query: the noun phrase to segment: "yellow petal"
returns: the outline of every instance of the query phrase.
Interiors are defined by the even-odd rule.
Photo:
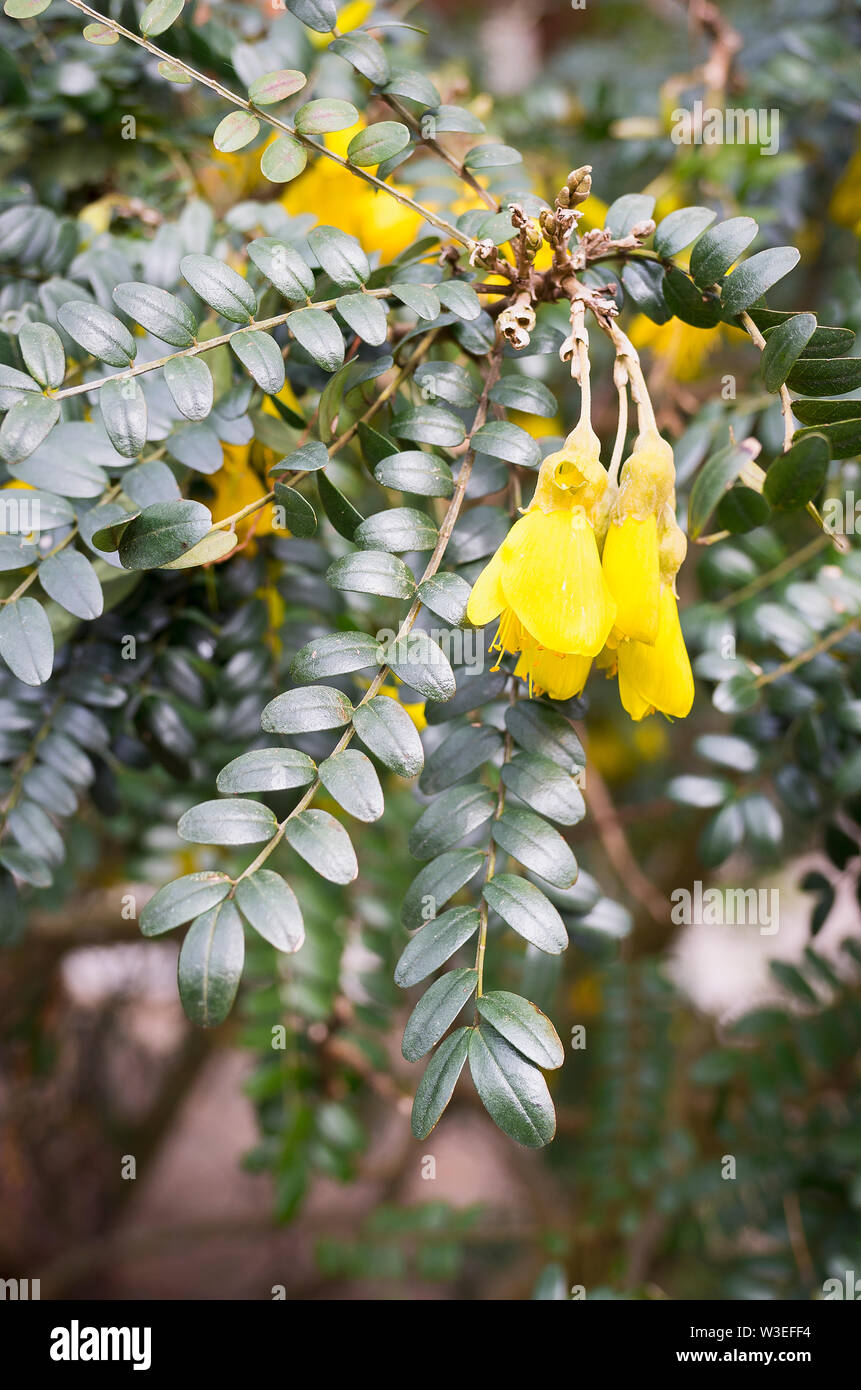
[[[467,606],[467,618],[475,627],[482,627],[499,616],[506,604],[505,596],[501,587],[502,559],[502,547],[500,547],[479,575],[473,587]]]
[[[583,512],[576,510],[543,511],[532,509],[515,524],[502,547],[502,587],[507,601],[538,644],[556,652],[594,657],[602,648],[613,624],[616,606],[604,580],[594,534]]]
[[[671,717],[684,717],[690,712],[694,695],[693,677],[679,622],[676,599],[671,586],[667,585],[661,591],[659,627],[656,643],[652,646],[637,642],[620,642],[618,649],[620,698],[624,707],[634,720],[639,720],[653,708]]]
[[[617,606],[615,629],[623,637],[654,645],[658,632],[660,578],[657,521],[653,514],[643,520],[630,516],[624,518],[621,524],[611,523],[606,536],[602,560],[604,575]]]
[[[523,651],[514,673],[530,681],[530,689],[538,693],[547,693],[551,698],[564,700],[580,694],[584,688],[592,663],[591,657],[561,654],[542,648]]]

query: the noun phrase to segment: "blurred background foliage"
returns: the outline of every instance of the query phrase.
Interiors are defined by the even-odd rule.
[[[176,838],[175,820],[253,738],[262,706],[284,687],[291,656],[322,626],[347,625],[345,599],[324,582],[332,543],[251,532],[231,562],[199,571],[112,577],[103,618],[69,631],[46,697],[86,711],[98,673],[110,671],[115,699],[76,733],[93,767],[80,803],[64,813],[65,862],[22,902],[1,884],[2,1139],[3,1269],[44,1277],[43,1293],[267,1297],[272,1285],[313,1297],[564,1297],[577,1285],[590,1297],[807,1298],[861,1263],[861,1144],[859,864],[861,860],[861,637],[854,627],[831,650],[809,651],[861,608],[861,568],[854,533],[841,551],[800,511],[767,522],[691,550],[682,578],[683,619],[699,688],[690,720],[629,722],[608,683],[591,682],[585,719],[588,817],[570,834],[582,873],[571,891],[551,891],[572,937],[564,959],[495,943],[495,982],[536,1000],[573,1044],[551,1084],[560,1122],[556,1142],[539,1155],[512,1152],[468,1093],[457,1093],[440,1131],[418,1145],[407,1133],[414,1072],[396,1055],[405,1006],[391,976],[404,941],[397,908],[415,871],[406,837],[421,808],[409,786],[386,774],[387,818],[352,830],[362,871],[354,885],[335,887],[300,865],[290,879],[304,907],[308,939],[295,957],[253,943],[237,1017],[214,1035],[194,1033],[177,1013],[171,945],[140,942],[133,908],[149,886],[216,861]],[[622,193],[653,194],[657,219],[691,203],[758,219],[764,244],[797,244],[802,266],[768,298],[770,309],[813,309],[821,323],[861,328],[860,18],[850,2],[690,4],[442,3],[390,4],[384,16],[427,28],[390,31],[400,56],[522,153],[533,192],[549,199],[573,166],[594,166],[587,227]],[[282,190],[261,180],[254,158],[213,153],[210,133],[223,112],[207,92],[161,82],[149,55],[124,43],[96,48],[81,39],[79,16],[58,2],[44,26],[0,18],[0,209],[32,200],[59,218],[53,275],[88,282],[97,300],[134,265],[174,283],[180,255],[210,246],[239,266],[247,236],[333,221],[387,262],[411,244],[417,218],[319,165]],[[756,349],[738,329],[654,323],[628,302],[623,323],[643,355],[661,429],[674,441],[682,507],[703,459],[729,435],[758,437],[768,458],[782,445],[780,404],[762,388]],[[273,68],[318,64],[317,91],[356,100],[362,83],[289,15],[247,3],[199,3],[159,42],[183,60],[234,85]],[[780,890],[780,930],[675,926],[669,895],[693,884]],[[779,113],[779,151],[767,156],[750,144],[673,145],[673,111],[696,99]],[[262,494],[264,470],[278,454],[277,416],[257,413],[252,439],[225,443],[223,466],[199,486],[216,519]],[[529,361],[560,403],[557,418],[513,416],[550,448],[576,418],[570,380],[553,351],[566,320],[551,306],[541,317],[552,350]],[[207,1092],[241,1087],[258,1133],[242,1117],[243,1201],[230,1203],[233,1106],[207,1128],[199,1113]],[[465,213],[472,196],[441,164],[419,154],[406,172],[422,203]],[[596,427],[609,448],[616,427],[610,358],[596,344]],[[282,400],[288,419],[320,391],[320,372],[300,353]],[[46,693],[33,691],[33,721],[0,726],[3,761],[13,768],[37,730]],[[0,275],[6,332],[45,274]],[[818,504],[861,494],[857,457],[833,462]],[[344,458],[332,475],[360,511],[370,482],[357,459]],[[139,5],[103,0],[103,11],[135,28]],[[492,189],[523,189],[522,172],[496,169]],[[371,5],[351,3],[340,28],[369,22]],[[31,697],[4,674],[0,707]],[[366,409],[361,394],[340,406],[339,429]],[[117,661],[118,643],[136,636],[138,660]],[[137,1182],[120,1180],[122,1155],[137,1157]]]

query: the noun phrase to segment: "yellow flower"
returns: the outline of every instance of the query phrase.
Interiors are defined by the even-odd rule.
[[[715,329],[698,329],[674,317],[666,324],[658,325],[644,315],[639,315],[632,321],[629,337],[636,348],[649,348],[665,366],[670,376],[677,381],[692,381],[699,377],[706,362],[713,353],[722,346],[722,333]]]
[[[851,228],[857,233],[861,233],[861,146],[855,152],[834,189],[830,206],[830,215],[837,224]]]
[[[615,633],[617,639],[630,639],[652,644],[657,638],[660,582],[659,539],[659,518],[669,524],[663,513],[672,496],[675,478],[672,450],[654,429],[648,429],[639,435],[634,449],[623,465],[619,490],[605,540],[602,561],[604,575],[617,606]]]
[[[671,448],[659,435],[652,422],[643,429],[631,454],[623,466],[618,494],[608,530],[602,558],[603,572],[618,607],[605,661],[615,649],[618,666],[619,688],[623,706],[636,722],[655,709],[669,716],[684,717],[690,711],[694,693],[692,673],[679,622],[674,582],[686,552],[686,539],[677,524],[673,505],[675,475]]]
[[[560,436],[563,432],[563,425],[559,417],[555,416],[551,418],[541,417],[525,411],[509,410],[507,416],[508,420],[526,430],[537,440],[551,436]]]
[[[417,731],[421,732],[427,725],[425,710],[425,702],[406,702],[401,698],[400,683],[395,684],[383,684],[378,693],[393,699],[397,701],[405,711],[415,726]]]
[[[540,648],[530,648],[522,652],[515,668],[515,674],[528,682],[531,692],[548,692],[552,698],[563,700],[582,694],[592,665],[592,658],[568,654],[561,654]]]
[[[622,706],[636,722],[656,710],[668,716],[682,718],[690,712],[694,696],[693,677],[679,621],[676,597],[671,583],[664,583],[661,588],[659,604],[659,623],[656,641],[651,645],[636,641],[621,642],[617,648],[619,689]]]
[[[223,445],[224,464],[213,476],[211,482],[215,495],[211,504],[213,521],[223,520],[267,495],[268,490],[251,464],[251,445],[238,446]],[[240,537],[251,532],[257,537],[271,533],[273,529],[273,507],[265,506],[237,526]]]
[[[553,697],[563,699],[582,690],[593,658],[602,650],[614,622],[615,604],[603,577],[594,527],[595,515],[607,486],[607,476],[599,460],[599,442],[588,425],[580,425],[568,437],[562,449],[544,460],[533,500],[475,582],[467,610],[468,619],[478,627],[500,618],[494,646],[500,652],[520,653],[516,673]]]

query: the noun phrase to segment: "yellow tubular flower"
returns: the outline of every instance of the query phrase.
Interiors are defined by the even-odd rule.
[[[501,548],[500,586],[507,604],[538,644],[557,652],[595,657],[603,646],[615,618],[615,605],[603,577],[593,529],[583,510],[571,508],[546,512],[536,507],[517,522]]]
[[[634,449],[623,466],[619,491],[603,549],[602,568],[609,588],[617,604],[616,624],[598,664],[611,668],[615,657],[622,705],[636,722],[655,710],[675,718],[689,714],[694,692],[692,673],[679,622],[674,579],[685,557],[687,541],[675,518],[674,473],[672,450],[650,423],[641,431]]]
[[[624,708],[635,721],[656,710],[670,717],[684,718],[691,710],[694,694],[693,677],[679,622],[677,603],[672,584],[666,582],[661,589],[658,635],[654,645],[633,641],[620,643],[617,652],[620,697]]]
[[[673,494],[675,478],[672,450],[653,427],[647,427],[638,437],[633,451],[623,465],[618,495],[604,543],[602,562],[605,579],[617,605],[615,632],[616,639],[628,639],[651,644],[657,640],[661,570],[660,566],[658,517],[663,513]]]
[[[619,524],[611,523],[607,533],[602,560],[604,576],[617,604],[615,627],[620,636],[651,644],[656,641],[658,629],[660,579],[659,570],[657,517],[650,515],[643,519],[632,516],[623,517]]]
[[[582,690],[593,658],[601,651],[613,625],[615,604],[603,577],[592,518],[607,487],[607,476],[598,459],[599,443],[590,428],[581,426],[570,435],[561,450],[543,461],[533,501],[478,577],[469,600],[467,616],[476,627],[500,618],[494,648],[502,652],[521,653],[516,673],[553,698],[564,699]]]

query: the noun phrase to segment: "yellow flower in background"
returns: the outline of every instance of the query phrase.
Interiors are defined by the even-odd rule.
[[[700,376],[707,361],[722,345],[723,336],[720,329],[699,329],[674,318],[659,326],[643,314],[636,316],[631,325],[629,335],[635,347],[649,349],[665,366],[669,374],[677,381],[692,381]]]
[[[223,466],[210,479],[215,495],[210,505],[213,521],[221,521],[266,496],[269,491],[253,466],[251,459],[252,445],[233,446],[224,444],[223,449]],[[266,505],[236,526],[240,538],[247,535],[262,536],[273,532],[273,507]]]
[[[563,432],[563,425],[559,416],[548,418],[534,415],[525,411],[509,410],[507,416],[509,421],[528,431],[535,440],[549,437],[560,436]]]
[[[578,234],[585,230],[592,230],[604,227],[609,205],[593,193],[590,193],[589,197],[579,206],[578,210],[582,215],[578,224]]]
[[[384,263],[390,261],[413,242],[422,223],[420,215],[364,182],[361,178],[324,157],[318,157],[300,176],[288,185],[281,199],[282,206],[293,216],[311,212],[321,225],[334,225],[357,238],[367,253],[379,252]],[[351,127],[325,136],[326,147],[345,158],[350,141],[366,126],[363,120]]]
[[[427,725],[427,720],[425,714],[425,702],[405,702],[401,697],[402,693],[399,684],[385,684],[380,687],[379,694],[387,696],[397,701],[409,716],[417,731],[421,732]]]
[[[338,10],[335,29],[341,34],[349,32],[361,26],[372,13],[375,8],[374,0],[351,0]],[[321,49],[328,47],[335,37],[335,32],[321,33],[311,30],[307,30],[307,36],[314,48]]]
[[[838,225],[853,229],[857,234],[861,235],[861,146],[858,147],[834,189],[829,210],[832,218]]]
[[[530,687],[562,700],[582,691],[593,659],[602,650],[614,622],[615,604],[603,577],[594,525],[609,479],[599,460],[600,443],[587,423],[581,423],[567,438],[562,449],[542,462],[534,498],[475,582],[467,609],[468,620],[480,627],[497,618],[501,619],[493,647],[501,653],[519,653],[516,673],[529,681]]]

